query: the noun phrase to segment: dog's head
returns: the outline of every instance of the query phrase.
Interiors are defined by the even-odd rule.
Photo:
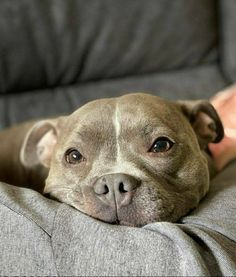
[[[205,151],[209,142],[219,142],[223,136],[223,127],[213,107],[207,101],[197,101],[169,102],[158,97],[145,94],[129,94],[118,98],[104,99],[91,102],[79,109],[69,116],[39,122],[28,132],[23,145],[21,155],[22,162],[27,166],[32,166],[40,163],[49,168],[49,172],[44,191],[59,200],[66,203],[91,216],[110,223],[119,223],[123,225],[139,226],[156,221],[176,221],[182,216],[195,207],[208,190],[209,186],[209,176],[208,163]]]

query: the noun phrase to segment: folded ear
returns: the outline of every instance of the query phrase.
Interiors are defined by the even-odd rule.
[[[216,111],[212,105],[207,101],[201,100],[196,101],[179,101],[182,110],[184,114],[188,119],[192,126],[196,134],[201,148],[206,148],[208,143],[212,142],[213,143],[217,143],[221,141],[224,135],[224,131],[222,123]]]
[[[22,145],[21,149],[20,158],[22,163],[27,167],[31,167],[40,164],[44,165],[46,167],[50,167],[50,163],[53,150],[57,142],[58,132],[57,119],[53,119],[51,120],[45,120],[37,122],[27,133]]]

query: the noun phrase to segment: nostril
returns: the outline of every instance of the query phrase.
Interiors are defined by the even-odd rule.
[[[109,191],[108,187],[105,183],[104,188],[103,194],[107,194]]]
[[[109,188],[105,182],[105,184],[103,183],[99,183],[101,184],[97,184],[94,188],[95,193],[98,195],[104,195],[109,193]]]
[[[119,184],[119,192],[124,193],[128,192],[129,191],[125,190],[124,185],[123,181],[122,183],[121,181]]]

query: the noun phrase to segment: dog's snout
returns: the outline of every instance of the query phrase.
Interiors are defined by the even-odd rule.
[[[102,201],[111,206],[115,206],[119,207],[124,206],[129,204],[134,194],[134,192],[139,185],[140,181],[133,177],[129,175],[125,174],[111,174],[103,176],[97,180],[94,186],[94,191],[95,193]]]
[[[104,177],[103,177],[96,182],[94,189],[96,194],[100,195],[105,194],[112,193],[110,192],[124,193],[129,192],[137,188],[138,182],[136,179],[130,176],[122,174],[112,174]]]

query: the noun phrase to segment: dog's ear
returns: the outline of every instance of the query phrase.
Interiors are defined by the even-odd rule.
[[[196,134],[201,148],[206,148],[208,143],[217,143],[221,141],[224,135],[224,131],[222,123],[216,111],[212,105],[208,101],[202,100],[198,100],[196,101],[181,101],[177,102],[181,105],[181,108],[184,114],[188,119],[192,126]]]
[[[59,130],[58,129],[58,119],[53,119],[51,120],[43,120],[36,123],[27,133],[22,145],[21,149],[20,158],[23,165],[27,167],[31,167],[40,164],[44,165],[46,167],[50,167],[50,164],[52,153],[57,142],[58,134]]]

